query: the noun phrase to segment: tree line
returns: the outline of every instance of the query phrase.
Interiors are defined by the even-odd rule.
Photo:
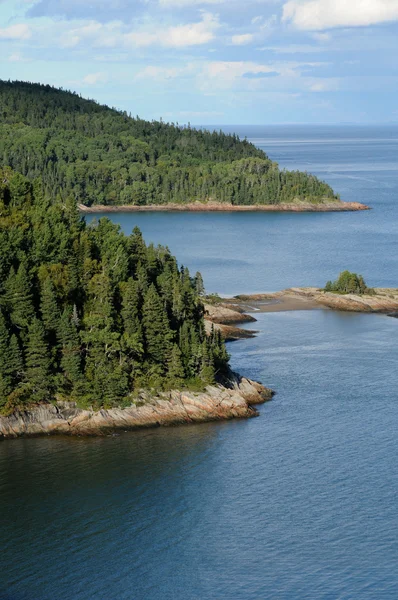
[[[203,282],[199,272],[192,278],[187,268],[179,266],[167,248],[145,244],[140,230],[136,228],[126,237],[117,226],[104,217],[90,227],[81,219],[73,199],[55,201],[46,195],[40,178],[33,182],[8,168],[2,168],[0,175],[0,410],[7,411],[33,403],[63,398],[78,400],[80,404],[97,407],[130,404],[135,393],[142,388],[169,389],[173,387],[187,387],[198,389],[214,381],[218,374],[228,369],[228,354],[219,333],[213,330],[210,336],[205,335],[203,315]]]
[[[212,201],[236,204],[276,204],[298,200],[320,202],[337,198],[330,186],[310,174],[282,170],[262,151],[246,140],[241,140],[236,136],[155,121],[149,122],[83,98],[76,94],[49,86],[19,82],[0,82],[0,163],[23,174],[32,181],[38,177],[42,178],[45,193],[54,199],[72,197],[78,202],[88,205],[98,204],[115,205],[142,205]]]

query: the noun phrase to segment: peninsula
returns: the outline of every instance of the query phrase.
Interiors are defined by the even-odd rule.
[[[371,294],[358,294],[352,293],[338,294],[314,287],[295,287],[277,292],[246,295],[238,295],[232,298],[220,298],[209,303],[205,303],[205,320],[208,331],[212,326],[219,331],[226,340],[230,341],[238,339],[254,337],[257,331],[238,327],[244,323],[257,321],[253,315],[260,312],[277,312],[320,309],[367,313],[378,313],[394,317],[398,317],[398,288],[375,288]]]
[[[0,102],[2,117],[0,128],[0,166],[11,167],[32,181],[41,177],[46,195],[64,202],[71,198],[85,212],[162,210],[219,211],[339,211],[363,210],[367,207],[359,203],[344,203],[328,184],[305,172],[283,170],[262,151],[246,140],[234,135],[154,121],[149,122],[60,89],[38,84],[0,81]]]
[[[74,202],[50,201],[38,179],[33,185],[19,173],[3,167],[0,175],[0,438],[55,433],[90,435],[116,430],[252,416],[258,414],[252,405],[272,398],[271,390],[231,372],[228,354],[220,332],[213,328],[207,330],[204,322],[203,283],[200,273],[191,276],[187,268],[180,267],[167,248],[146,245],[138,228],[128,237],[106,218],[91,227],[82,219]]]

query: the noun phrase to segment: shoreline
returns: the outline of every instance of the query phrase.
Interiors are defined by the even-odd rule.
[[[245,338],[251,338],[256,336],[257,331],[245,329],[239,326],[247,322],[255,322],[255,313],[268,313],[309,310],[335,310],[343,312],[349,312],[381,314],[398,318],[398,288],[375,288],[375,295],[338,294],[327,292],[315,287],[303,287],[301,288],[291,288],[277,292],[263,293],[247,295],[238,295],[231,298],[220,298],[220,301],[214,304],[205,304],[205,321],[208,332],[212,326],[220,331],[226,341],[232,341]]]
[[[18,410],[7,416],[0,416],[0,440],[48,435],[95,436],[108,435],[118,431],[129,431],[138,429],[236,419],[256,417],[260,414],[253,406],[271,400],[275,392],[261,384],[231,372],[221,383],[207,386],[204,392],[195,392],[175,390],[152,396],[147,392],[143,392],[139,400],[128,407],[95,410],[78,408],[75,402],[58,401],[54,404],[50,403],[35,405]]]
[[[78,203],[78,207],[81,212],[86,214],[107,213],[138,212],[291,212],[295,213],[300,212],[354,212],[372,209],[368,206],[357,202],[349,202],[335,201],[316,204],[302,202],[298,203],[288,203],[273,205],[236,205],[221,203],[198,203],[155,205],[135,206],[137,205],[122,205],[118,206],[96,205],[89,207]]]

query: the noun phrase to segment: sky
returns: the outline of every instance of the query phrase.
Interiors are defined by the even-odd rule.
[[[78,92],[82,95],[146,118],[198,125],[223,124],[335,123],[398,123],[398,0],[0,0],[0,79],[22,80],[46,83]]]

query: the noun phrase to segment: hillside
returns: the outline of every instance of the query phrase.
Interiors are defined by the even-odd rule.
[[[339,200],[329,185],[306,173],[283,171],[263,152],[247,141],[221,132],[204,131],[161,122],[149,122],[82,98],[77,94],[39,84],[0,81],[0,166],[8,166],[28,177],[32,181],[38,177],[42,178],[45,193],[51,197],[72,198],[83,205],[135,205],[139,206],[177,204],[207,201],[237,205],[276,205],[294,202],[321,203]]]
[[[64,204],[53,202],[46,197],[39,182],[32,184],[21,175],[5,167],[0,173],[0,413],[8,413],[33,403],[75,399],[82,405],[96,408],[129,405],[141,389],[202,389],[228,370],[228,355],[219,332],[205,333],[201,295],[203,286],[201,276],[190,277],[188,269],[179,266],[167,248],[147,246],[137,227],[128,238],[107,219],[101,219],[97,225],[89,227],[80,217],[76,205],[70,200]]]

